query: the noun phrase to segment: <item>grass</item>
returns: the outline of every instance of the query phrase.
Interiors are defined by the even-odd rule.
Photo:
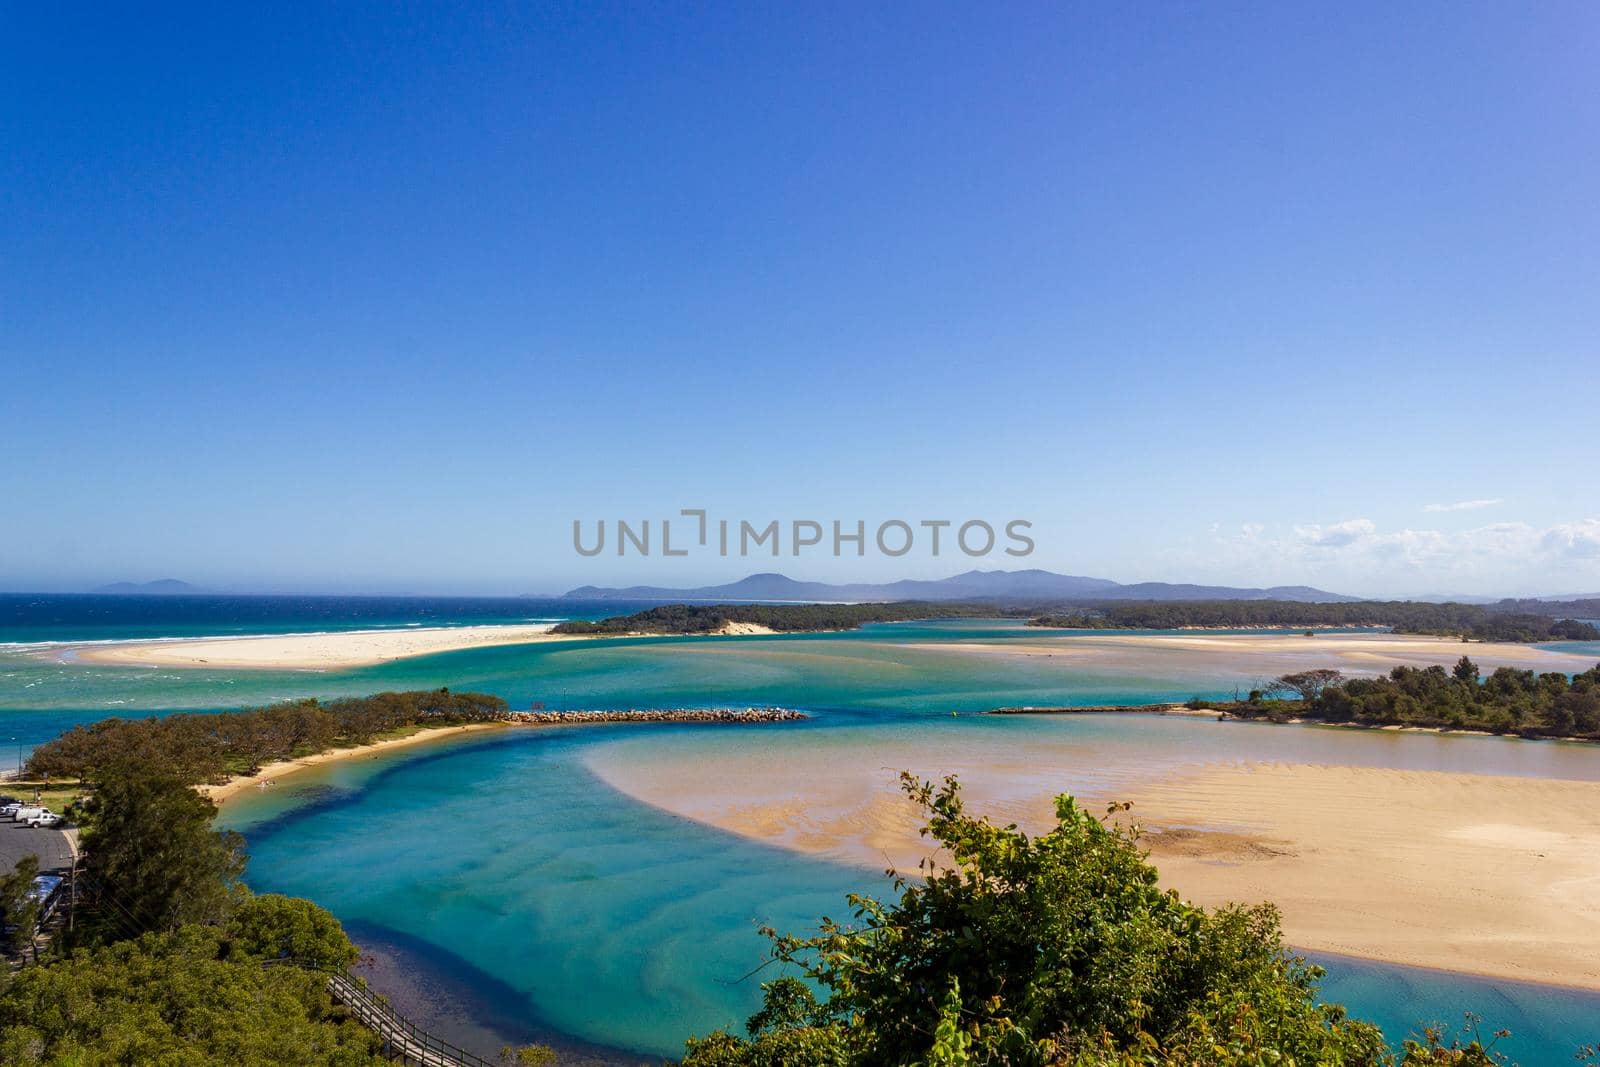
[[[30,804],[35,802],[35,797],[39,796],[38,802],[58,814],[63,813],[67,806],[83,793],[83,785],[75,780],[45,782],[41,780],[24,779],[0,782],[0,795],[12,796]]]

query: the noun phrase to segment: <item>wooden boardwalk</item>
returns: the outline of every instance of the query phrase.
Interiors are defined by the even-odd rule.
[[[334,1000],[349,1010],[354,1018],[383,1039],[385,1055],[416,1067],[500,1067],[490,1061],[433,1037],[420,1029],[398,1014],[367,987],[343,973],[333,973],[328,976],[328,989]]]

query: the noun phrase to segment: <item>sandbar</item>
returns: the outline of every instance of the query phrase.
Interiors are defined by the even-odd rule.
[[[365,630],[322,633],[191,638],[70,645],[40,652],[53,658],[91,664],[160,667],[261,670],[326,670],[370,665],[399,659],[464,649],[573,639],[550,633],[551,623]]]
[[[315,671],[343,669],[472,648],[623,637],[704,636],[764,636],[776,632],[760,624],[732,622],[706,634],[666,635],[635,633],[603,634],[552,634],[552,623],[387,629],[298,634],[184,638],[103,642],[34,648],[33,654],[63,662],[105,665],[186,668]]]
[[[1332,667],[1359,674],[1385,673],[1395,666],[1452,666],[1463,654],[1474,660],[1485,673],[1499,666],[1570,673],[1591,669],[1600,657],[1536,645],[1499,642],[1464,642],[1457,638],[1394,634],[1378,631],[1301,634],[1280,631],[1222,634],[1196,630],[1177,634],[1043,630],[1042,636],[986,641],[908,643],[902,647],[966,655],[1058,659],[1065,665],[1164,671],[1187,675],[1221,669],[1235,676],[1269,678],[1285,672],[1316,667]]]
[[[1600,783],[1365,766],[1217,761],[1159,769],[1066,766],[1049,746],[1026,745],[1008,753],[968,742],[945,749],[919,742],[852,756],[838,749],[789,743],[765,748],[714,746],[642,756],[638,751],[595,749],[586,762],[599,777],[638,800],[735,834],[843,862],[913,873],[929,851],[918,812],[898,793],[896,777],[902,767],[928,777],[958,772],[971,809],[1037,833],[1051,825],[1053,794],[1070,790],[1096,812],[1112,801],[1130,800],[1164,884],[1204,905],[1271,901],[1281,909],[1286,939],[1298,948],[1488,976],[1600,989]]]

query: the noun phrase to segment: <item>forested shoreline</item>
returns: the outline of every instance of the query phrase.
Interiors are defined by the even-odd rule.
[[[1464,655],[1449,672],[1439,665],[1423,668],[1398,666],[1382,677],[1346,679],[1338,670],[1324,669],[1287,674],[1243,701],[1218,702],[1195,699],[1188,706],[1213,709],[1238,718],[1278,721],[1299,720],[1378,727],[1396,726],[1477,731],[1534,738],[1571,738],[1600,741],[1600,665],[1575,675],[1501,667],[1482,678],[1478,665]]]
[[[672,604],[594,621],[575,620],[557,624],[551,632],[563,634],[619,635],[624,634],[711,634],[731,624],[752,624],[780,632],[810,632],[854,629],[869,623],[969,617],[1024,617],[1024,610],[985,603],[908,601],[887,603],[823,604],[726,604],[704,605]]]
[[[89,779],[111,768],[126,765],[167,773],[189,785],[214,784],[238,774],[252,774],[268,763],[311,755],[334,748],[368,745],[382,736],[412,727],[429,728],[506,720],[509,708],[503,699],[488,694],[444,690],[387,692],[359,698],[293,700],[265,707],[214,713],[183,713],[139,719],[108,718],[77,727],[35,748],[26,765],[29,775]]]
[[[742,623],[782,633],[854,630],[865,624],[955,618],[1027,618],[1028,625],[1044,628],[1114,630],[1155,630],[1197,628],[1278,628],[1301,629],[1365,627],[1391,629],[1394,633],[1454,637],[1467,640],[1527,643],[1561,640],[1600,640],[1600,629],[1576,617],[1587,611],[1600,618],[1600,600],[1543,605],[1528,601],[1506,601],[1499,605],[1397,601],[1321,603],[1269,600],[1215,601],[1076,601],[1047,605],[1042,602],[950,602],[916,601],[840,604],[670,604],[598,620],[572,620],[555,625],[552,633],[574,635],[714,634]]]
[[[1100,602],[1067,612],[1038,615],[1028,625],[1049,628],[1118,630],[1125,629],[1241,628],[1258,627],[1309,628],[1383,627],[1396,633],[1453,637],[1482,641],[1529,643],[1560,640],[1600,640],[1600,628],[1576,619],[1485,605],[1402,601],[1314,603],[1262,600],[1236,601],[1130,602]],[[1581,607],[1590,602],[1575,602],[1574,606]]]

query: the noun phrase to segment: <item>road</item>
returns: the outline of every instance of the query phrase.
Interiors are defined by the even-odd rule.
[[[41,873],[65,873],[72,863],[73,851],[66,833],[56,829],[33,829],[5,818],[0,818],[0,872],[10,872],[24,856],[31,854],[38,857]]]

